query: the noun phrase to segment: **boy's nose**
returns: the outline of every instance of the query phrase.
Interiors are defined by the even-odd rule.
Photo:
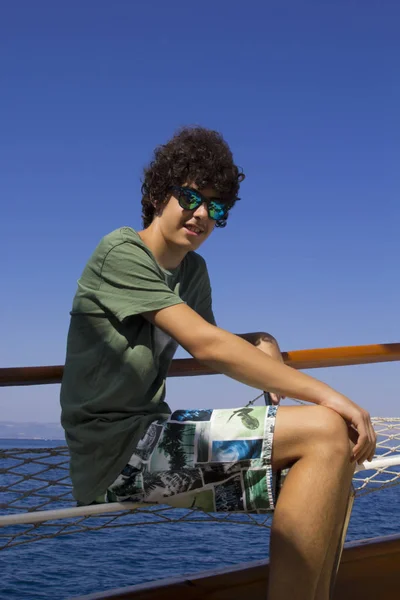
[[[208,217],[207,204],[208,203],[204,202],[192,213],[196,216],[201,217]]]

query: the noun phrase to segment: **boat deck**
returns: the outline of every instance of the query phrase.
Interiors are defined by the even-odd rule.
[[[176,578],[79,597],[73,600],[230,600],[265,600],[269,568],[268,560],[242,564],[229,569],[209,571],[185,578]],[[397,600],[400,596],[400,535],[349,543],[345,546],[332,600]]]

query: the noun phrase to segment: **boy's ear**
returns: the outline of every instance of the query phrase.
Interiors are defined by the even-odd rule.
[[[161,216],[165,207],[170,199],[172,195],[172,193],[168,193],[162,202],[160,202],[156,200],[150,195],[149,196],[150,202],[154,209],[154,216]]]
[[[154,214],[155,216],[159,215],[162,210],[162,208],[163,204],[158,203],[158,202],[150,197],[151,203],[154,209]]]

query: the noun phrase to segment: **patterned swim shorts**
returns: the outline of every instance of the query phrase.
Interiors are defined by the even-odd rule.
[[[153,422],[142,437],[128,463],[103,496],[95,501],[105,502],[130,501],[141,503],[166,504],[181,508],[199,508],[208,512],[240,512],[265,513],[274,509],[282,480],[281,473],[272,471],[271,456],[277,406],[262,406],[231,409],[216,409],[176,410],[171,416]]]

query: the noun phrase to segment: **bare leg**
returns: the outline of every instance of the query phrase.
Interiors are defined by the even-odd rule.
[[[337,535],[339,516],[343,518],[344,506],[349,493],[351,478],[350,448],[347,427],[343,419],[335,412],[319,406],[281,407],[277,413],[272,462],[274,470],[293,465],[286,479],[278,500],[272,526],[270,557],[271,568],[268,595],[269,600],[314,600],[324,567],[328,568],[333,560],[329,553],[333,536]],[[319,595],[317,600],[328,600],[328,595]],[[326,589],[325,579],[320,588]]]
[[[353,463],[348,472],[348,485],[344,481],[342,498],[337,507],[337,518],[330,544],[318,583],[314,600],[326,600],[330,597],[331,591],[332,578],[334,579],[336,574],[332,572],[336,567],[335,563],[337,554],[341,540],[350,494],[351,481],[354,473],[355,463]]]

